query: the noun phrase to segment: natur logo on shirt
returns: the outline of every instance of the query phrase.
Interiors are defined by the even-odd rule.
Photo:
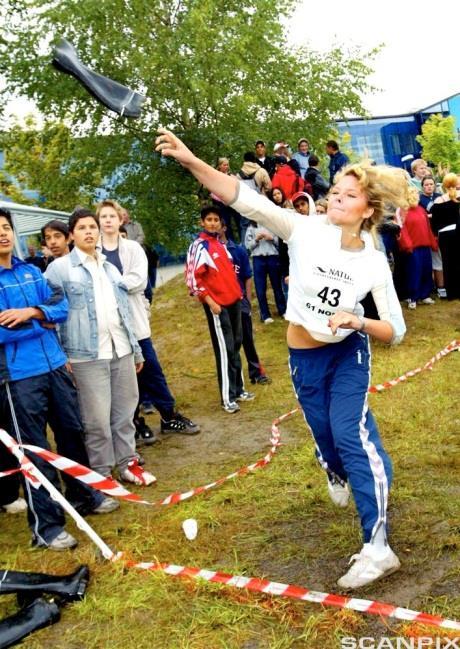
[[[353,283],[353,278],[348,274],[346,272],[339,269],[334,269],[330,267],[326,269],[319,266],[313,268],[313,273],[318,276],[325,278],[340,280],[345,283]]]

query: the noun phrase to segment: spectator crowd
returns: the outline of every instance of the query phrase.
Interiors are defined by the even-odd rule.
[[[147,470],[137,448],[158,442],[158,435],[148,426],[143,415],[158,411],[161,434],[196,435],[201,427],[179,412],[152,343],[150,308],[158,259],[144,244],[143,228],[115,200],[106,199],[93,210],[77,208],[67,223],[53,219],[42,228],[41,237],[47,253],[41,257],[31,245],[25,261],[14,255],[14,228],[9,210],[0,209],[0,424],[21,443],[50,448],[46,429],[52,431],[57,452],[98,472],[104,477],[115,476],[133,485],[148,486],[155,482],[154,474]],[[223,411],[235,415],[243,404],[256,398],[245,386],[240,350],[245,352],[249,380],[253,384],[269,385],[271,381],[256,349],[252,318],[252,285],[253,281],[260,321],[267,326],[285,315],[289,290],[290,263],[287,242],[266,228],[241,215],[214,192],[200,211],[201,232],[189,247],[186,265],[187,291],[203,305],[216,363],[218,390]],[[387,206],[385,220],[372,235],[375,247],[385,253],[391,268],[399,299],[410,309],[435,304],[435,298],[460,298],[458,265],[460,177],[449,172],[440,180],[424,160],[413,160],[408,207]],[[295,153],[284,139],[277,142],[269,155],[265,142],[259,139],[252,150],[245,153],[239,169],[233,175],[228,158],[218,158],[217,170],[236,176],[241,183],[304,220],[327,214],[329,191],[338,172],[350,162],[334,139],[325,144],[328,164],[312,151],[308,139],[300,138]],[[75,547],[77,541],[65,528],[64,512],[42,487],[35,489],[23,480],[24,499],[19,496],[20,478],[15,474],[0,479],[0,507],[10,513],[26,511],[34,545],[56,550]],[[118,508],[118,502],[66,475],[64,483],[67,500],[82,514],[108,514]],[[61,489],[56,470],[31,452],[31,459],[53,484]],[[15,460],[0,443],[0,472],[15,468]],[[365,314],[374,317],[375,306],[370,299],[364,301]],[[276,315],[269,307],[267,279],[272,287]]]

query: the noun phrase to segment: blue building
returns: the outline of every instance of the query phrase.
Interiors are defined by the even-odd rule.
[[[372,117],[368,119],[356,118],[351,118],[347,121],[337,122],[337,127],[341,136],[348,132],[351,137],[350,147],[361,156],[367,156],[379,164],[384,163],[395,166],[404,167],[401,158],[407,155],[411,155],[415,158],[420,157],[421,149],[416,139],[417,135],[421,134],[421,128],[424,122],[433,114],[440,114],[445,117],[454,116],[457,134],[460,134],[460,93],[432,105],[423,108],[413,113],[398,115]]]

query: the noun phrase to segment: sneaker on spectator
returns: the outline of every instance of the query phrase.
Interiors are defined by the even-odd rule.
[[[445,288],[443,287],[439,287],[437,290],[438,297],[442,299],[446,299],[447,297],[447,293]]]
[[[407,300],[409,310],[410,309],[416,310],[417,304],[416,302],[411,300]]]
[[[353,563],[346,574],[338,580],[337,584],[340,588],[347,589],[352,589],[359,588],[380,579],[397,571],[400,567],[400,562],[398,558],[388,545],[386,554],[382,557],[379,557],[372,548],[371,544],[367,543],[363,547],[360,553],[352,556],[349,563]]]
[[[154,432],[146,423],[144,417],[139,417],[134,420],[136,430],[136,435],[135,433],[136,440],[141,444],[152,445],[160,440]]]
[[[274,322],[273,318],[269,317],[263,320],[264,325],[265,324],[270,324]]]
[[[119,508],[120,506],[119,502],[113,498],[109,497],[105,497],[103,501],[99,505],[93,509],[91,513],[96,514],[107,514],[112,512]]]
[[[178,412],[173,415],[173,418],[167,421],[162,419],[161,422],[161,432],[164,434],[175,433],[187,435],[194,435],[200,433],[200,426]]]
[[[155,412],[155,408],[153,404],[150,402],[144,402],[140,404],[140,410],[145,414],[152,414]]]
[[[69,533],[64,530],[59,534],[51,541],[47,543],[43,541],[37,540],[33,541],[33,543],[36,547],[48,549],[56,551],[60,551],[75,548],[78,544],[77,540]]]
[[[421,303],[423,304],[432,305],[430,304],[435,304],[435,300],[430,297],[428,297],[426,298],[421,300]]]
[[[331,499],[334,504],[340,507],[346,507],[348,504],[350,494],[347,482],[343,481],[337,476],[333,474],[328,474],[327,479],[327,483],[329,495]]]
[[[232,414],[236,413],[236,412],[240,411],[240,408],[238,404],[234,401],[226,404],[223,404],[222,407],[227,413]]]
[[[142,468],[139,464],[137,458],[130,461],[127,468],[120,472],[120,476],[123,481],[131,483],[140,486],[148,486],[156,482],[155,476]]]
[[[12,514],[20,513],[27,510],[27,503],[23,498],[19,497],[11,503],[1,506],[7,513]]]
[[[266,375],[261,375],[259,376],[251,379],[251,383],[254,384],[270,384],[272,381],[272,379]]]
[[[255,394],[251,392],[245,391],[243,391],[240,395],[236,397],[236,401],[251,401],[255,399]]]

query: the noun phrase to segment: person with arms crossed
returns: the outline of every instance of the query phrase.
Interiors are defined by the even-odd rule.
[[[46,423],[50,424],[58,440],[64,440],[68,455],[80,463],[85,457],[83,443],[83,428],[79,413],[76,391],[66,367],[67,358],[60,345],[55,330],[56,325],[65,321],[68,314],[68,303],[62,290],[45,279],[38,268],[13,256],[14,236],[11,214],[6,210],[0,210],[0,421],[17,441],[50,449],[46,436]],[[28,505],[28,519],[34,545],[55,550],[63,550],[77,546],[77,540],[64,529],[65,522],[64,513],[60,505],[54,501],[43,487],[31,488],[28,481],[24,481],[24,491]],[[68,498],[86,506],[87,512],[108,513],[117,507],[118,503],[74,479],[66,480]],[[55,468],[31,452],[31,459],[40,471],[60,490],[60,486]]]

